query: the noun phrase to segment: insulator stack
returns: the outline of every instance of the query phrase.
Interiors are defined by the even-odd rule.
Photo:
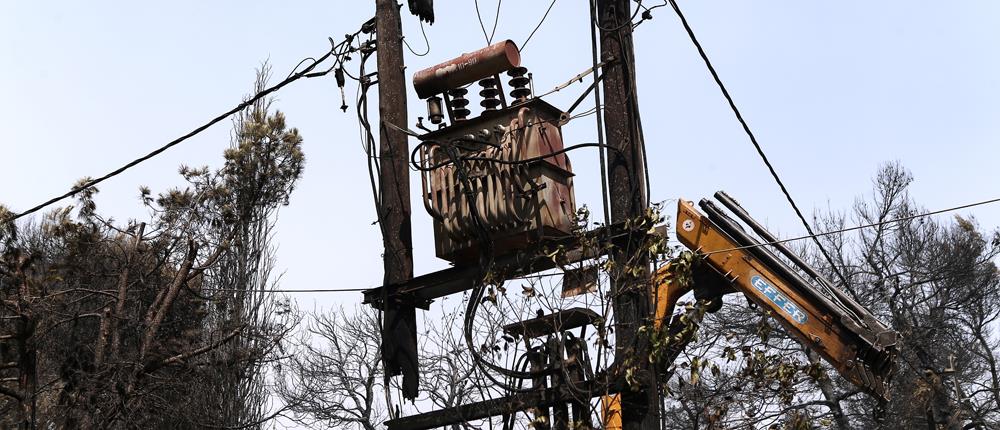
[[[464,97],[468,94],[468,90],[464,88],[456,88],[448,91],[451,97],[452,113],[454,116],[453,120],[456,121],[466,120],[470,113],[470,111],[467,107],[470,101]]]
[[[489,77],[479,81],[479,84],[482,88],[480,95],[484,98],[479,104],[487,111],[492,111],[496,110],[500,103],[499,97],[499,91],[497,87],[498,83],[497,79],[493,77]]]
[[[515,99],[514,103],[522,103],[527,100],[531,93],[529,86],[529,78],[526,77],[527,69],[524,67],[515,67],[506,73],[511,77],[509,84],[513,89],[509,94]]]

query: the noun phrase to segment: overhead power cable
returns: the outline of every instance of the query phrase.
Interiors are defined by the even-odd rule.
[[[49,199],[31,208],[0,221],[0,225],[9,223],[36,212],[48,206],[75,195],[84,190],[92,187],[160,154],[194,136],[232,115],[241,111],[252,105],[259,100],[304,77],[315,77],[324,75],[329,72],[309,73],[318,65],[334,54],[338,48],[351,41],[360,31],[360,30],[336,45],[330,38],[331,49],[325,54],[312,62],[309,66],[298,72],[292,74],[282,81],[255,94],[233,108],[182,136],[175,139],[143,156],[129,162],[115,170],[95,179],[91,179],[65,193]],[[296,68],[302,65],[301,61]]]
[[[785,243],[807,239],[818,236],[826,236],[907,221],[959,210],[996,203],[1000,202],[1000,198],[986,200],[937,210],[879,222],[850,227],[808,235],[738,247],[729,248],[705,253],[705,255],[710,255],[751,248]],[[359,292],[373,290],[369,288],[341,288],[339,289],[258,289],[254,290],[230,289],[212,289],[216,291],[254,292],[269,293],[323,293],[346,292]],[[513,279],[523,279],[549,277],[563,275],[560,272],[520,276]]]
[[[480,25],[485,39],[486,39],[487,45],[492,44],[492,40],[495,35],[499,19],[500,11],[502,3],[502,0],[498,0],[496,14],[493,26],[491,33],[487,34],[486,29],[479,6],[478,0],[475,0],[474,3],[477,16]]]
[[[411,46],[405,38],[403,38],[403,42],[406,47],[410,52],[416,56],[421,57],[425,56],[429,54],[431,48],[429,44],[429,40],[426,34],[424,23],[421,19],[419,22],[424,41],[426,47],[424,53],[417,53]]]
[[[832,235],[890,224],[894,224],[911,220],[964,209],[996,203],[1000,201],[1000,197],[991,199],[933,211],[920,214],[916,214],[898,218],[867,224],[850,227],[819,233],[812,233],[802,236],[750,245],[723,249],[706,253],[705,255],[710,255],[770,245],[780,244],[807,239],[814,239],[820,237]]]
[[[367,288],[341,288],[337,289],[210,289],[210,292],[239,292],[262,293],[321,293],[344,292],[360,292],[370,290]]]
[[[845,286],[849,284],[830,254],[822,244],[806,219],[762,149],[757,139],[741,113],[699,41],[675,0],[668,0],[679,18],[688,35],[720,90],[727,101],[731,109],[773,178],[805,228],[809,236],[804,236],[811,238],[839,279]]]
[[[819,237],[832,235],[885,225],[898,223],[964,209],[992,204],[1000,202],[1000,197],[956,206],[879,222],[855,226],[824,232],[757,244],[730,248],[704,253],[710,255],[752,248],[785,243]],[[358,292],[372,290],[369,288],[344,288],[340,289],[294,289],[282,290],[278,289],[262,290],[216,289],[213,291],[238,291],[272,293],[320,293],[343,292]],[[557,272],[544,274],[521,276],[513,279],[522,279],[563,275]]]
[[[520,50],[523,51],[528,43],[534,35],[542,25],[547,18],[557,0],[553,0],[548,7],[545,13],[539,22],[523,43],[520,46]]]

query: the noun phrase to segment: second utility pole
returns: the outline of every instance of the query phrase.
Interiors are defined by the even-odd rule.
[[[605,100],[603,115],[606,126],[607,144],[617,150],[607,150],[611,222],[620,223],[643,216],[648,206],[645,180],[643,139],[641,133],[635,82],[630,0],[596,0],[597,25],[599,26],[602,61],[615,60],[604,68],[603,89]],[[621,394],[623,430],[651,430],[659,428],[659,413],[660,399],[654,367],[647,360],[649,344],[646,338],[639,334],[639,327],[648,323],[650,314],[648,256],[646,251],[637,245],[617,250],[611,257],[621,265],[630,262],[643,268],[638,274],[633,274],[621,267],[612,281],[613,305],[616,322],[615,365],[635,367],[642,386],[637,392],[627,388]]]
[[[394,285],[410,280],[413,276],[410,195],[407,163],[409,154],[406,134],[385,124],[407,127],[407,98],[404,70],[400,11],[396,0],[376,0],[376,23],[379,106],[379,160],[381,167],[379,182],[379,220],[384,242],[384,285]],[[418,375],[415,308],[411,302],[384,303],[383,342],[383,358],[387,377],[403,374],[403,397],[414,399],[418,392]]]

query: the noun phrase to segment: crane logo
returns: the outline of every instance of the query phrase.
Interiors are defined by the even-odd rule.
[[[760,275],[755,275],[751,277],[751,284],[769,300],[774,303],[777,307],[790,316],[792,320],[799,324],[805,324],[807,317],[805,313],[793,302],[765,280]]]
[[[691,219],[685,219],[682,224],[683,231],[690,232],[694,229],[695,225],[694,221]]]

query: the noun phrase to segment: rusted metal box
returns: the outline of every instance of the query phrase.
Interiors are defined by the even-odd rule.
[[[560,126],[565,116],[563,112],[540,99],[530,99],[504,108],[486,111],[478,117],[460,121],[421,136],[420,162],[422,166],[422,185],[424,206],[434,219],[434,231],[437,256],[459,265],[478,264],[483,246],[490,246],[494,256],[506,255],[546,237],[565,236],[573,231],[575,207],[570,160],[565,155]]]

